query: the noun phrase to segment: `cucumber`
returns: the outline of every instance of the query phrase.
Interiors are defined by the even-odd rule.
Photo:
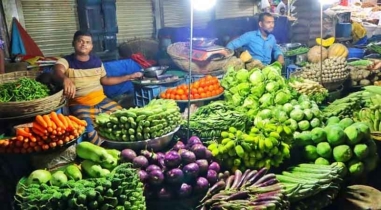
[[[331,178],[329,179],[339,178],[339,176],[335,177],[333,177],[330,173],[320,174],[311,173],[297,172],[291,172],[293,173],[287,172],[282,172],[282,174],[285,173],[289,173],[296,177],[308,177],[316,179],[322,179]]]
[[[323,174],[330,173],[330,174],[335,171],[330,170],[312,169],[297,167],[292,167],[290,170],[292,173],[297,172],[311,173],[314,174]]]
[[[79,168],[76,164],[72,164],[72,165],[67,166],[64,172],[67,177],[69,180],[73,180],[77,181],[82,179],[82,174]]]
[[[147,117],[147,115],[141,115],[137,117],[136,116],[136,121],[139,122],[140,122],[146,119]]]
[[[324,165],[308,164],[305,163],[297,165],[297,167],[306,168],[316,169],[320,169],[333,170],[333,167],[330,165]]]
[[[128,130],[128,132],[130,135],[134,135],[135,134],[135,130],[131,128]]]
[[[318,184],[318,182],[310,180],[303,180],[296,178],[286,176],[277,174],[276,177],[277,180],[283,183],[292,183],[309,184]]]

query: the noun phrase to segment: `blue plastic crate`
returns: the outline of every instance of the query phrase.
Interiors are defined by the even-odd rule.
[[[298,66],[294,65],[288,65],[286,70],[287,76],[286,74],[286,78],[290,78],[291,73],[295,72],[296,71],[302,69]]]
[[[182,79],[178,81],[173,83],[157,85],[148,85],[150,86],[139,85],[134,83],[134,104],[139,107],[142,107],[148,104],[152,99],[157,98],[160,94],[161,93],[166,90],[166,89],[175,87],[185,83],[185,79]]]

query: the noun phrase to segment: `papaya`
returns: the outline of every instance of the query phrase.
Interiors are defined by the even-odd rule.
[[[353,154],[352,150],[351,149],[348,145],[338,145],[340,146],[336,146],[333,150],[333,156],[335,160],[335,161],[340,162],[346,162],[350,160],[352,158]]]
[[[345,127],[344,131],[347,137],[347,141],[348,145],[354,145],[360,142],[361,140],[361,132],[357,127],[353,126],[350,126],[346,128]]]
[[[317,144],[326,140],[326,134],[324,129],[319,127],[317,127],[311,130],[311,140],[316,144]]]
[[[312,139],[311,132],[307,131],[304,131],[300,133],[299,132],[295,132],[294,135],[294,140],[296,144],[296,145],[303,146],[309,145],[313,144],[312,140],[310,139]]]
[[[331,117],[327,120],[326,125],[331,125],[336,124],[340,122],[340,118],[335,116],[334,116],[332,117]]]

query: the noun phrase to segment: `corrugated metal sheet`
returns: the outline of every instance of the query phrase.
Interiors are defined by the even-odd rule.
[[[27,31],[41,49],[45,56],[57,56],[69,54],[73,51],[71,44],[73,35],[78,28],[78,21],[76,4],[76,0],[21,0],[25,23],[25,27]]]
[[[164,21],[164,27],[180,27],[189,26],[190,24],[190,0],[162,0]],[[206,11],[194,11],[194,27],[202,27],[206,26],[209,21],[212,20],[213,10],[210,10]]]
[[[143,38],[152,38],[154,34],[154,20],[152,4],[151,0],[116,0],[117,16],[117,20],[118,24],[119,32],[117,36],[118,42],[122,42],[136,37]]]
[[[250,0],[219,0],[217,4],[216,5],[216,19],[233,18],[235,17],[252,16],[256,13],[257,9],[256,1]]]

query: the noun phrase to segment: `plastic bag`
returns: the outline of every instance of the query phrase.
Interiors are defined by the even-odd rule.
[[[53,170],[60,167],[68,164],[74,162],[74,161],[76,157],[76,145],[73,145],[67,148],[63,148],[54,152],[47,154],[40,154],[32,156],[32,164],[35,169],[40,169]]]

